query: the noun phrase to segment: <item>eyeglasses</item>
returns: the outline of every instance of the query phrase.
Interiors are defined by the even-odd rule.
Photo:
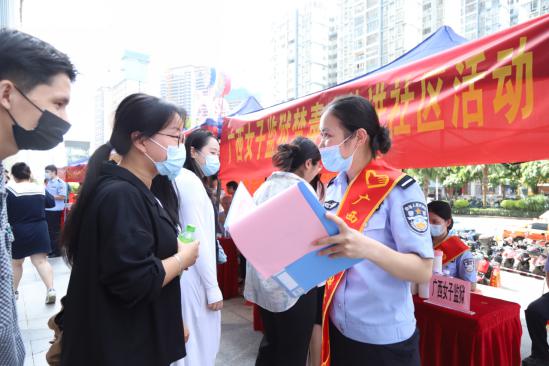
[[[179,148],[180,144],[185,144],[185,136],[183,132],[182,132],[178,135],[174,135],[158,132],[157,134],[177,139],[177,145]]]

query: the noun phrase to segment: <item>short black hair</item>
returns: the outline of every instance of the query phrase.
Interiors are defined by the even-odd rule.
[[[448,227],[448,231],[452,229],[454,224],[454,220],[453,220],[451,207],[448,202],[439,200],[435,200],[428,203],[428,211],[433,213],[445,220],[452,220]]]
[[[55,165],[47,165],[45,168],[46,171],[50,171],[55,173],[56,175],[57,173],[57,169]]]
[[[238,187],[238,183],[235,181],[229,181],[226,185],[227,188],[231,188],[236,191],[236,190]]]
[[[300,168],[307,160],[311,159],[313,164],[316,165],[321,159],[321,155],[317,146],[312,140],[302,136],[297,136],[291,143],[278,145],[277,151],[272,158],[273,164],[275,167],[282,171],[289,172],[294,172]]]
[[[52,77],[61,74],[66,74],[72,82],[76,77],[76,70],[67,55],[61,52],[49,44],[33,36],[16,30],[4,28],[0,30],[0,80],[10,80],[23,92],[28,92],[38,85],[45,84],[50,85]]]
[[[13,165],[11,169],[11,173],[13,177],[19,180],[29,180],[31,176],[31,172],[30,168],[26,163],[22,162],[18,162]]]

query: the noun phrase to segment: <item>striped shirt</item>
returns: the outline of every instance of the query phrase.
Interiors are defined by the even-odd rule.
[[[8,221],[6,202],[7,191],[6,193],[4,170],[3,166],[0,161],[0,366],[23,366],[25,355],[25,350],[18,325],[16,307],[13,286],[13,277],[11,261],[11,244],[13,240],[13,235],[9,226]]]

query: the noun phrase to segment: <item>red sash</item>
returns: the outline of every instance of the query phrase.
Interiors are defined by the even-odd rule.
[[[341,202],[337,215],[345,221],[348,226],[362,232],[369,219],[387,196],[405,174],[400,171],[389,167],[381,160],[372,160],[349,185]],[[322,345],[321,352],[322,366],[330,366],[329,325],[329,308],[335,292],[345,273],[344,271],[329,278],[326,282],[322,310]]]
[[[469,249],[469,247],[457,236],[451,236],[445,240],[434,247],[435,250],[442,250],[443,256],[442,264],[445,265],[450,262]]]

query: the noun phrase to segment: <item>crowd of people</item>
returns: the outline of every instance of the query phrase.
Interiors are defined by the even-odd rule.
[[[55,166],[46,167],[46,187],[32,182],[30,169],[24,162],[11,166],[12,183],[0,176],[0,365],[23,365],[25,351],[18,326],[15,300],[24,258],[30,256],[47,289],[47,303],[56,302],[52,270],[46,256],[64,255],[72,270],[62,310],[50,322],[57,336],[47,358],[53,365],[166,365],[213,366],[219,349],[223,297],[217,281],[216,266],[222,256],[217,237],[225,233],[220,223],[230,206],[231,192],[221,197],[218,179],[220,145],[214,134],[198,129],[185,136],[182,129],[187,115],[181,108],[154,96],[134,93],[124,99],[116,109],[110,141],[98,148],[89,159],[85,181],[60,234],[60,217],[67,195],[66,184],[58,178]],[[253,195],[258,205],[300,181],[306,183],[328,212],[326,217],[337,225],[339,234],[318,240],[319,255],[363,259],[359,263],[299,297],[290,297],[276,282],[261,277],[250,262],[246,264],[244,297],[259,306],[265,330],[255,365],[304,366],[308,359],[315,365],[420,365],[419,340],[410,283],[426,283],[432,275],[434,248],[445,253],[444,270],[449,274],[476,283],[471,255],[448,235],[453,225],[450,206],[438,200],[427,205],[422,190],[412,178],[383,164],[378,157],[391,149],[390,131],[380,123],[374,106],[362,96],[341,96],[327,105],[320,118],[320,145],[302,136],[278,147],[273,159],[274,172]],[[60,143],[69,128],[66,110],[76,72],[68,57],[47,43],[18,31],[0,30],[0,161],[22,149],[47,150]],[[526,317],[533,344],[528,366],[549,361],[545,324],[548,319],[547,294],[527,308]],[[346,192],[365,192],[369,172],[386,174],[388,181],[378,196],[358,201],[358,225],[343,219],[350,206]],[[319,176],[322,168],[337,175],[325,186]],[[190,226],[195,228],[192,240],[183,240],[183,232]],[[227,188],[236,189],[234,181]]]

